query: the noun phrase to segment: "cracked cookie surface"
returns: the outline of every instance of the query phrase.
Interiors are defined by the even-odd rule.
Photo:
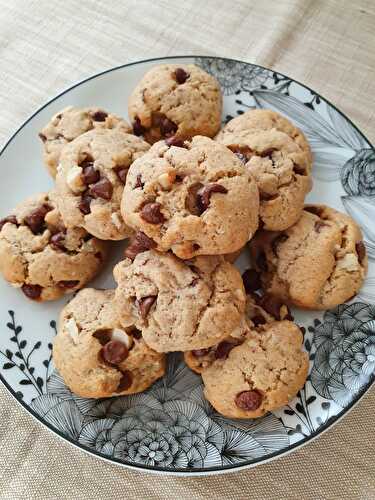
[[[221,123],[222,97],[218,81],[213,77],[200,68],[192,64],[183,65],[167,64],[154,67],[145,74],[132,93],[129,99],[129,114],[135,135],[143,135],[148,142],[153,143],[163,138],[170,137],[187,139],[199,134],[212,137],[219,131]]]
[[[56,205],[54,192],[38,194],[29,198],[15,208],[11,215],[0,221],[0,270],[6,280],[16,287],[21,289],[28,298],[39,301],[52,300],[56,299],[67,293],[71,293],[81,288],[100,271],[103,265],[107,252],[107,244],[91,236],[82,228],[67,228],[64,224]]]
[[[289,321],[278,321],[263,326],[260,332],[252,331],[243,343],[230,351],[226,359],[218,359],[202,373],[205,397],[219,413],[230,418],[257,418],[288,403],[304,385],[308,373],[309,361],[307,353],[301,350],[303,339],[300,329],[293,323]]]
[[[44,149],[43,155],[45,164],[52,177],[56,177],[57,169],[59,163],[61,152],[65,145],[84,133],[93,129],[112,129],[117,127],[121,128],[124,132],[131,133],[133,128],[123,119],[100,108],[95,107],[79,108],[69,106],[54,115],[45,127],[40,131],[39,136],[43,143]]]
[[[215,255],[236,252],[252,237],[258,226],[259,196],[256,184],[249,172],[235,155],[224,146],[216,143],[207,137],[197,136],[190,142],[186,141],[183,147],[169,146],[163,141],[158,142],[140,159],[135,161],[130,168],[121,206],[122,215],[129,226],[142,231],[157,244],[157,249],[163,252],[171,250],[179,257],[184,259],[199,255]]]
[[[116,290],[115,299],[121,324],[125,327],[133,324],[142,331],[143,337],[148,345],[159,352],[182,351],[209,347],[219,342],[241,327],[245,306],[245,294],[241,277],[237,269],[222,257],[208,256],[198,257],[189,261],[182,261],[170,253],[164,254],[151,250],[137,255],[132,262],[129,258],[121,262],[114,268],[114,275],[119,287]]]
[[[60,317],[58,332],[53,344],[53,360],[56,367],[68,387],[76,394],[82,397],[97,398],[116,396],[141,392],[145,390],[165,373],[165,356],[154,351],[146,345],[139,331],[132,326],[125,329],[119,325],[113,302],[114,292],[110,290],[83,289],[62,311]]]
[[[260,218],[266,230],[283,230],[297,222],[303,209],[305,197],[312,187],[311,169],[312,165],[312,157],[309,145],[302,132],[291,124],[288,120],[277,113],[269,110],[250,110],[240,116],[229,121],[215,139],[235,152],[251,173],[256,181],[260,192]]]
[[[307,205],[300,220],[292,227],[280,233],[260,231],[250,243],[250,248],[254,264],[262,274],[263,285],[267,292],[291,304],[307,309],[330,309],[354,297],[360,288],[367,273],[367,256],[360,229],[352,218],[324,205]]]
[[[131,234],[131,230],[126,226],[120,212],[120,205],[128,170],[132,162],[143,155],[149,148],[148,143],[133,135],[126,133],[118,128],[92,130],[80,136],[66,146],[62,152],[56,180],[56,199],[66,225],[72,227],[83,227],[90,233],[103,240],[122,240]]]

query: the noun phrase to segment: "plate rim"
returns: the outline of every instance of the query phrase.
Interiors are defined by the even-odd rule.
[[[342,411],[324,424],[315,432],[295,443],[289,445],[286,449],[273,452],[265,456],[256,458],[244,463],[218,466],[206,468],[174,468],[154,466],[124,461],[114,457],[109,457],[95,450],[75,441],[70,437],[65,435],[46,421],[21,399],[18,398],[16,393],[0,372],[0,381],[9,393],[21,407],[43,426],[63,440],[88,454],[110,463],[140,472],[180,476],[191,476],[195,475],[202,476],[228,473],[255,467],[282,457],[310,443],[339,422],[352,410],[372,387],[375,381],[375,373],[372,374],[368,383]],[[50,104],[80,85],[109,73],[128,67],[151,62],[166,61],[173,59],[217,59],[253,66],[268,71],[273,71],[282,76],[287,78],[316,95],[334,109],[349,122],[354,129],[364,138],[371,148],[375,151],[374,145],[350,118],[330,101],[308,86],[276,69],[271,69],[255,63],[214,55],[203,55],[191,54],[189,55],[172,55],[161,57],[157,57],[134,61],[109,68],[85,78],[66,88],[47,101],[28,117],[10,137],[0,151],[0,158],[11,143],[26,125],[45,108]]]

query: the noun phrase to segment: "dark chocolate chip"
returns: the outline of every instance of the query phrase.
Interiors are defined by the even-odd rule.
[[[50,241],[50,245],[56,250],[60,250],[64,251],[66,249],[64,244],[66,235],[65,234],[64,232],[58,232],[51,236]]]
[[[45,142],[47,141],[47,137],[42,133],[40,133],[38,134],[39,138],[43,141],[41,142]]]
[[[85,185],[94,184],[98,182],[100,178],[100,172],[97,170],[91,165],[90,165],[83,168],[83,181]]]
[[[127,346],[123,342],[116,340],[111,340],[104,345],[101,351],[101,355],[105,362],[112,364],[117,365],[124,361],[128,356],[129,352]]]
[[[303,176],[307,175],[306,169],[305,167],[294,163],[293,168],[294,173],[295,173],[299,175]]]
[[[166,139],[165,138],[165,143],[169,146],[181,147],[184,148],[184,140],[180,138],[175,136],[172,136]]]
[[[99,122],[104,122],[106,119],[108,115],[106,112],[100,110],[95,112],[92,115],[93,120]]]
[[[198,198],[198,204],[201,208],[202,212],[203,212],[209,207],[210,203],[211,195],[214,193],[219,193],[226,194],[228,191],[223,185],[215,183],[213,183],[205,186],[199,190],[197,194]]]
[[[186,82],[190,75],[182,68],[177,68],[174,73],[177,83],[182,84]]]
[[[103,329],[102,330],[98,330],[93,333],[93,337],[97,339],[102,346],[106,345],[111,339],[111,330]]]
[[[178,128],[177,124],[167,118],[164,118],[161,122],[160,126],[160,130],[161,134],[165,137],[173,135],[177,132]]]
[[[139,118],[140,117],[135,117],[133,124],[133,131],[134,135],[138,136],[142,136],[145,132],[146,131],[145,127],[142,126],[141,121]]]
[[[117,176],[120,181],[124,184],[126,183],[127,176],[128,172],[128,167],[120,166],[118,166],[113,169]]]
[[[92,197],[97,198],[101,198],[106,200],[110,200],[112,198],[113,192],[113,186],[109,179],[105,177],[102,177],[99,181],[92,185],[89,192]]]
[[[36,300],[40,298],[42,292],[42,288],[40,285],[24,284],[22,288],[23,293],[29,298],[33,300]]]
[[[78,165],[83,169],[84,169],[87,167],[92,167],[94,163],[94,161],[93,157],[89,154],[85,154],[85,156],[79,161]]]
[[[275,148],[269,148],[260,153],[256,153],[257,156],[259,156],[263,158],[267,157],[271,157],[274,152],[277,151]]]
[[[139,230],[130,240],[129,244],[124,253],[125,257],[129,258],[132,260],[140,253],[156,247],[156,243],[144,233]]]
[[[44,230],[44,219],[47,213],[53,209],[48,204],[43,204],[42,206],[32,211],[29,215],[24,218],[24,222],[30,229],[34,234],[38,234]]]
[[[248,269],[243,273],[242,277],[246,293],[254,292],[260,289],[262,284],[261,281],[260,274],[254,269]]]
[[[203,187],[202,183],[197,183],[192,185],[188,188],[188,192],[187,196],[185,200],[185,208],[193,215],[199,216],[202,212],[201,207],[199,201],[198,193]]]
[[[210,349],[198,349],[196,350],[192,350],[191,352],[194,357],[202,357],[208,355],[210,351]]]
[[[123,371],[122,373],[122,377],[116,390],[117,394],[118,393],[125,391],[130,388],[132,384],[133,378],[130,372],[128,371]]]
[[[138,174],[136,178],[136,183],[135,181],[134,189],[139,188],[143,188],[144,186],[144,182],[143,184],[141,174]]]
[[[10,215],[0,220],[0,231],[6,223],[10,223],[16,225],[18,225],[17,219],[15,215]]]
[[[314,228],[317,233],[320,233],[323,228],[324,227],[328,226],[328,224],[322,220],[320,219],[316,221],[314,225]]]
[[[257,315],[253,317],[252,316],[251,320],[253,323],[255,327],[262,325],[266,323],[266,319],[264,317],[260,315]]]
[[[136,300],[136,304],[139,309],[141,317],[144,319],[146,318],[149,312],[157,297],[155,296],[147,296],[149,297],[145,297],[138,300]]]
[[[237,346],[237,345],[238,344],[225,341],[221,342],[220,342],[216,348],[215,353],[215,358],[218,359],[224,359],[228,357],[229,353],[233,348]]]
[[[362,264],[366,256],[366,248],[363,242],[364,241],[359,241],[355,246],[358,257],[359,263]]]
[[[130,333],[134,338],[138,340],[142,338],[142,332],[136,328],[133,328]]]
[[[151,224],[160,224],[164,222],[165,221],[165,217],[164,216],[161,212],[161,204],[159,203],[152,202],[150,203],[146,203],[142,208],[140,214],[141,218],[147,222]]]
[[[242,163],[246,164],[255,153],[249,147],[245,146],[228,146],[229,149],[240,159]]]
[[[320,217],[322,215],[323,209],[319,206],[309,205],[304,207],[304,211],[311,213]]]
[[[87,193],[86,193],[84,194],[83,194],[81,199],[78,205],[79,210],[85,215],[91,214],[90,213],[91,211],[90,206],[93,199],[94,198]]]
[[[290,311],[286,304],[285,304],[278,298],[268,294],[265,294],[259,301],[259,305],[267,312],[277,320],[282,320],[287,319],[292,320],[293,318],[290,313]]]
[[[258,409],[261,405],[263,399],[263,395],[259,391],[255,389],[256,390],[244,391],[237,394],[235,398],[235,402],[236,406],[246,411],[254,411]]]
[[[74,288],[79,284],[79,280],[62,280],[58,282],[57,281],[57,286],[62,289],[65,290]]]

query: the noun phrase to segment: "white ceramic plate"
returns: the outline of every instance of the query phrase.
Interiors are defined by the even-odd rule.
[[[294,311],[296,321],[303,326],[305,345],[310,357],[310,374],[305,386],[287,407],[257,420],[231,420],[218,415],[203,397],[200,377],[189,371],[177,355],[170,356],[167,375],[143,394],[97,401],[75,397],[64,385],[51,363],[51,343],[55,333],[58,314],[66,299],[57,302],[40,304],[29,301],[17,290],[0,281],[1,300],[0,319],[3,331],[0,342],[0,378],[17,401],[45,426],[64,439],[84,450],[114,463],[136,469],[163,473],[196,474],[218,473],[256,465],[289,452],[318,436],[349,411],[373,383],[375,366],[375,305],[375,225],[375,153],[370,143],[348,118],[315,92],[285,76],[255,65],[227,59],[187,56],[144,61],[118,67],[94,76],[70,88],[45,105],[23,124],[1,152],[0,212],[4,217],[13,206],[25,197],[52,187],[52,182],[42,164],[40,142],[36,134],[53,114],[68,105],[85,106],[96,105],[127,117],[127,97],[141,77],[151,66],[164,62],[196,63],[219,78],[224,95],[223,122],[253,107],[271,108],[286,116],[304,131],[314,151],[314,188],[309,197],[310,202],[326,203],[353,216],[362,227],[370,260],[369,275],[361,292],[352,302],[325,313]],[[124,243],[118,243],[107,268],[92,286],[114,287],[111,270]],[[244,256],[237,261],[242,270],[248,265]]]

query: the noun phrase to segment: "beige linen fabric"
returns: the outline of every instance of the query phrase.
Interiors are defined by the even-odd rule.
[[[0,145],[4,142],[34,110],[62,89],[98,71],[131,61],[159,56],[183,54],[208,54],[237,58],[273,68],[307,84],[329,99],[352,118],[371,140],[375,143],[375,0],[253,0],[115,1],[97,2],[93,0],[0,0]],[[185,478],[150,476],[119,468],[87,455],[52,435],[16,404],[4,389],[0,386],[0,499],[7,499],[169,499],[212,499],[375,499],[375,457],[374,434],[375,392],[371,391],[345,419],[313,443],[286,457],[250,470],[223,476]]]

